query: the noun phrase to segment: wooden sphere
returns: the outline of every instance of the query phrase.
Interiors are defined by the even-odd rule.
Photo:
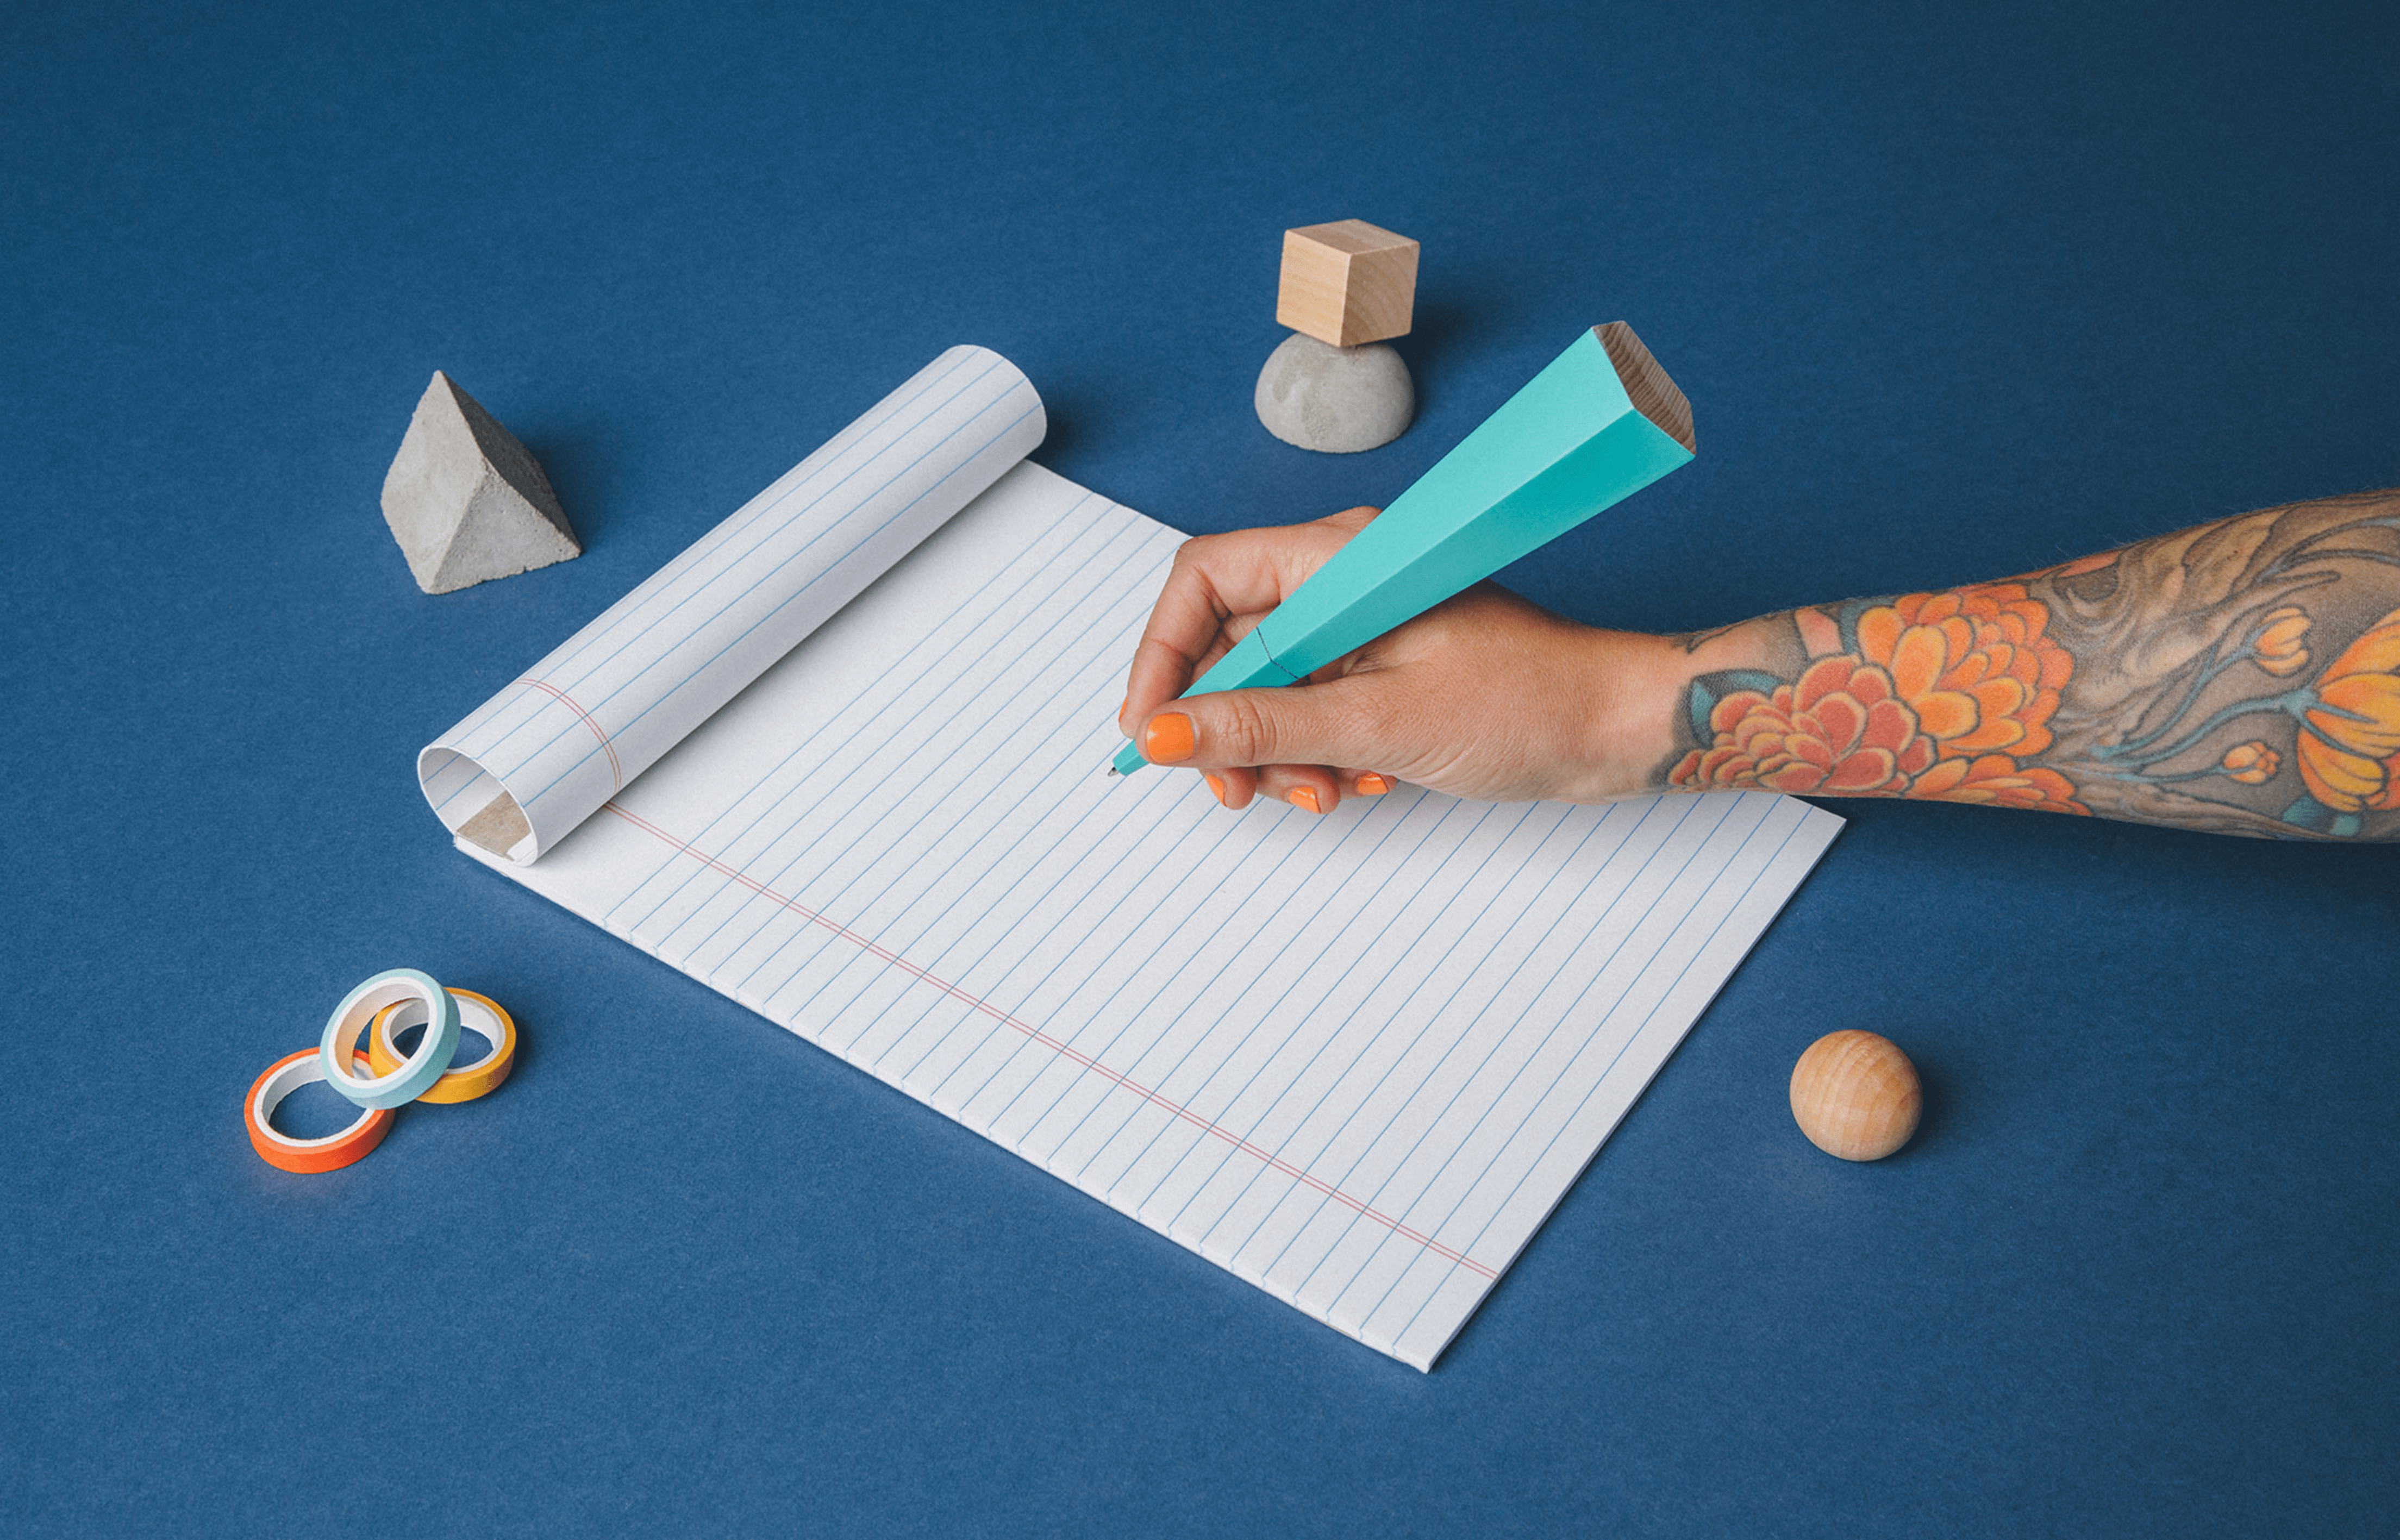
[[[1923,1106],[1920,1081],[1909,1058],[1889,1040],[1865,1030],[1845,1029],[1821,1037],[1802,1055],[1790,1080],[1790,1101],[1793,1116],[1804,1134],[1822,1151],[1848,1161],[1873,1161],[1888,1156],[1906,1144],[1917,1127]]]

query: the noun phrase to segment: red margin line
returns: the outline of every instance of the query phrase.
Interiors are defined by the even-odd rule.
[[[624,784],[619,757],[608,736],[590,715],[563,691],[542,680],[526,678],[522,683],[550,694],[574,711],[593,733],[606,752],[612,768],[612,792],[621,790]]]
[[[825,916],[768,888],[741,870],[698,851],[691,845],[612,801],[603,809],[719,873],[905,973],[961,1001],[1101,1078],[1139,1093],[1144,1103],[1153,1103],[1295,1180],[1313,1189],[1419,1246],[1487,1278],[1497,1278],[1496,1271],[1373,1208],[1316,1177],[1117,1072],[1052,1036],[915,964]]]

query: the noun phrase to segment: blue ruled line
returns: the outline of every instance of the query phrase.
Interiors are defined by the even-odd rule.
[[[884,702],[863,721],[839,736],[846,739],[872,725],[906,697],[907,691],[932,675],[933,671],[948,661],[948,654],[934,647],[944,636],[944,628],[927,630],[910,647],[875,675],[827,718],[826,732],[835,732],[844,716],[877,689],[887,687],[907,662],[920,652],[928,652],[922,665],[907,682],[891,690]],[[689,839],[689,843],[697,852],[716,825],[780,775],[793,761],[818,745],[813,736],[798,741],[787,754]],[[766,801],[752,820],[714,852],[712,859],[724,860],[747,838],[754,828],[808,785],[810,775],[828,762],[822,761],[787,792]],[[1039,548],[1039,539],[989,579],[970,595],[970,602],[983,599],[1010,579],[1020,560],[1032,555]],[[675,901],[699,874],[709,869],[704,864],[699,865],[638,920],[630,922],[629,928],[638,932],[666,905]],[[611,907],[602,921],[605,925],[619,910],[672,866],[683,852],[674,852],[663,858],[652,873],[633,888]],[[1070,535],[1060,550],[1043,559],[1023,579],[1026,584],[1040,581],[1055,564],[1074,551],[1074,537]],[[1002,593],[991,610],[965,623],[968,634],[1001,609],[1017,592],[1014,587]],[[1065,529],[1067,519],[1095,500],[1095,495],[1087,495],[1039,538],[1044,540]],[[847,776],[823,796],[829,795],[848,780]]]
[[[904,804],[896,798],[868,822],[854,832],[850,840],[819,866],[815,875],[801,881],[798,886],[804,888],[809,887],[831,873],[850,852],[888,822],[903,815]],[[966,738],[971,742],[983,725],[998,719],[1002,714],[1023,703],[1010,697],[985,689],[977,692],[989,696],[989,706],[981,717],[973,723],[964,723],[960,715],[954,715],[944,723],[946,728],[963,726]],[[788,937],[761,958],[742,977],[731,984],[728,992],[737,992],[748,988],[752,979],[805,932],[797,930],[792,937]],[[852,886],[876,870],[871,862],[820,903],[810,906],[822,913],[840,905],[848,896]],[[759,1006],[763,1009],[807,967],[816,954],[803,959],[784,978],[759,997]],[[765,921],[739,945],[733,948],[712,969],[709,976],[711,982],[730,963],[767,923],[772,922],[774,916],[770,913]],[[1094,583],[1096,589],[1130,563],[1139,558],[1144,552],[1138,546],[1124,556]],[[1036,642],[1047,640],[1055,634],[1071,611],[1063,607],[1059,614],[1052,619],[1036,636]],[[812,839],[810,845],[795,854],[779,871],[778,876],[769,884],[780,888],[785,886],[784,875],[815,844]],[[853,910],[853,918],[863,922],[877,900],[870,900]],[[1062,641],[1058,656],[1062,656],[1075,645],[1075,638],[1068,637]],[[884,892],[904,874],[894,874],[884,889],[876,895],[879,900]],[[983,797],[977,798],[976,807],[990,797],[992,787],[988,786]],[[831,936],[822,936],[819,941],[818,951],[830,940]],[[873,756],[872,752],[861,761],[862,765],[872,761]],[[888,747],[894,739],[887,739],[886,743],[874,752],[880,753],[882,747]],[[1042,741],[1060,730],[1054,728]],[[794,1010],[805,1009],[808,1002],[804,1002]],[[960,820],[955,818],[949,827],[955,828]],[[828,833],[839,825],[832,824],[828,825]],[[961,817],[973,808],[961,811]],[[844,961],[843,968],[847,967],[852,959]]]
[[[1226,1254],[1230,1257],[1238,1257],[1251,1243],[1265,1225],[1299,1190],[1295,1188],[1268,1207],[1240,1242],[1233,1247]],[[1668,849],[1689,811],[1687,804],[1673,825],[1663,835],[1659,845],[1645,857],[1642,865],[1638,867],[1631,881],[1628,883],[1627,891],[1630,891],[1633,884],[1639,882],[1642,873],[1647,870],[1650,862],[1656,859],[1660,852]],[[1288,1238],[1283,1247],[1278,1248],[1275,1258],[1267,1266],[1260,1270],[1260,1275],[1263,1277],[1272,1273],[1274,1266],[1278,1265],[1284,1253],[1322,1210],[1322,1199],[1320,1195],[1319,1203],[1305,1215],[1295,1228],[1291,1236]],[[1293,1138],[1297,1138],[1299,1133],[1316,1114],[1317,1108],[1322,1106],[1324,1098],[1321,1095],[1319,1099],[1295,1127]],[[1324,1139],[1318,1149],[1319,1155],[1330,1150],[1341,1130],[1337,1129]],[[1586,940],[1598,930],[1599,926],[1604,923],[1609,910],[1603,910],[1602,914],[1586,934]],[[1601,971],[1604,972],[1607,963],[1603,961]],[[1343,1125],[1347,1126],[1348,1121],[1346,1117]],[[1357,1109],[1354,1108],[1352,1115],[1355,1116]],[[1229,1208],[1228,1217],[1234,1211]],[[1628,936],[1632,932],[1629,928]],[[1360,1106],[1365,1105],[1362,1099]],[[1600,975],[1596,972],[1595,978]]]
[[[827,566],[825,571],[808,580],[749,626],[745,628],[682,677],[651,702],[627,720],[609,730],[615,735],[622,735],[672,698],[682,688],[758,629],[798,600],[818,582],[839,567],[840,563],[862,548],[932,494],[934,488],[928,488],[926,492],[904,505],[881,524],[877,526]],[[594,756],[602,752],[601,747],[596,744],[560,771],[547,784],[529,797],[520,799],[520,805],[528,809],[543,796],[562,784]],[[762,584],[795,560],[818,539],[825,538],[822,534],[813,538],[798,552],[762,576],[747,589],[728,601],[726,608]],[[1040,409],[1038,402],[1004,427],[973,454],[978,456],[1006,437],[1007,433]],[[604,705],[650,671],[665,661],[671,653],[646,666],[623,685],[613,690],[599,704],[586,708],[587,714],[595,713]],[[956,468],[934,484],[936,488],[958,472]],[[696,639],[700,632],[696,629],[689,639]],[[972,463],[972,456],[957,469],[962,469],[964,463]],[[531,759],[520,762],[520,769]],[[555,743],[558,735],[554,735],[551,743]],[[930,448],[925,454],[930,455],[934,451]],[[543,750],[536,750],[538,756]],[[951,435],[946,435],[944,442]],[[702,621],[703,627],[709,622]],[[725,613],[721,608],[718,614]]]
[[[604,667],[639,642],[652,631],[674,616],[689,603],[708,593],[719,580],[737,569],[741,563],[762,548],[779,533],[789,526],[789,521],[806,515],[854,476],[875,464],[877,459],[932,419],[934,416],[1000,367],[1002,361],[995,357],[994,361],[924,416],[910,423],[894,435],[893,443],[875,451],[834,484],[819,492],[805,505],[784,520],[770,526],[747,549],[736,555],[720,570],[704,578],[687,593],[662,611],[651,617],[639,631],[625,638],[607,654],[568,682],[552,682],[569,693],[578,692]],[[729,546],[736,537],[769,523],[769,517],[779,510],[812,478],[804,478],[755,513],[751,519],[730,530],[713,531],[709,537],[703,537],[703,542],[714,540],[705,551],[692,560],[685,571],[675,573],[675,579],[661,588],[654,597],[662,598],[675,580],[678,580],[689,572],[697,571],[704,560]],[[458,735],[459,747],[454,751],[479,761],[498,752],[498,748],[525,728],[539,720],[543,713],[552,705],[562,703],[548,696],[532,696],[525,693],[527,688],[522,679],[519,683],[520,694],[513,699],[520,700],[533,699],[536,702],[536,712],[506,729],[498,738],[478,747],[469,748],[464,729]],[[556,666],[563,667],[580,658],[616,627],[640,615],[646,606],[637,606],[603,628],[600,632],[582,641],[576,650],[558,661]],[[886,422],[896,420],[899,414],[920,398],[956,374],[973,355],[964,356],[947,372],[920,388],[918,392],[893,409],[893,415]],[[504,780],[506,775],[513,775],[548,750],[574,723],[562,724],[552,737],[518,760],[510,770],[496,776],[498,780]],[[829,533],[866,505],[882,487],[877,487],[857,504],[837,516],[823,533]],[[703,620],[693,630],[693,634],[723,613],[732,601],[729,601],[715,613]],[[620,687],[591,708],[595,715],[600,705],[612,699],[625,687]],[[537,669],[546,671],[553,665],[546,659]],[[448,800],[454,800],[457,793],[454,792],[442,806],[446,807]],[[668,647],[668,653],[683,643],[679,641]],[[675,564],[671,563],[667,571],[673,571]],[[896,476],[882,484],[889,486]],[[1004,394],[993,403],[1006,399]],[[989,405],[977,412],[989,410]],[[685,556],[691,556],[692,552],[687,552]],[[843,453],[851,446],[844,445]],[[829,463],[825,469],[832,469]]]
[[[1398,1179],[1417,1152],[1433,1135],[1439,1126],[1441,1117],[1447,1114],[1451,1106],[1455,1104],[1458,1097],[1472,1081],[1475,1074],[1480,1073],[1484,1064],[1489,1062],[1491,1055],[1487,1053],[1484,1060],[1480,1062],[1466,1076],[1462,1077],[1449,1102],[1445,1104],[1440,1113],[1428,1123],[1416,1139],[1411,1142],[1409,1149],[1404,1151],[1382,1181],[1378,1183],[1375,1191],[1367,1200],[1370,1206],[1379,1205],[1393,1183]],[[1374,1258],[1383,1252],[1383,1240],[1379,1238],[1375,1246],[1353,1271],[1349,1278],[1327,1299],[1328,1310],[1334,1308],[1349,1288],[1373,1261]],[[1447,1158],[1437,1165],[1415,1198],[1411,1199],[1409,1203],[1397,1206],[1404,1216],[1415,1203],[1422,1201],[1425,1192],[1444,1175]],[[1319,1269],[1335,1255],[1355,1227],[1355,1219],[1329,1249],[1319,1264]],[[1693,906],[1685,909],[1684,916],[1678,918],[1675,923],[1679,928],[1684,919],[1705,899],[1707,888],[1703,887],[1702,893],[1695,897]],[[1708,839],[1713,838],[1732,818],[1733,814],[1730,811],[1725,819],[1704,838],[1702,844],[1703,851]],[[1749,829],[1744,831],[1733,855],[1730,859],[1739,859],[1739,851],[1746,845],[1750,836],[1758,825],[1754,825]],[[1439,1073],[1441,1063],[1447,1062],[1449,1051],[1445,1051],[1443,1056],[1420,1084],[1419,1091],[1426,1083],[1430,1083],[1435,1074]],[[1309,1279],[1302,1280],[1302,1288],[1315,1277],[1314,1271]],[[1498,1044],[1494,1043],[1493,1051],[1496,1052]],[[1466,1041],[1463,1035],[1459,1043]],[[1411,1098],[1417,1093],[1411,1092]]]
[[[1557,906],[1551,924],[1526,952],[1506,980],[1489,995],[1484,1004],[1468,1023],[1468,1030],[1471,1031],[1474,1026],[1499,998],[1504,993],[1508,983],[1513,981],[1517,974],[1537,955],[1551,934],[1584,896],[1605,870],[1607,857],[1602,857],[1591,868],[1590,874],[1575,895],[1564,905]],[[1600,814],[1575,847],[1562,860],[1553,876],[1552,880],[1559,875],[1563,875],[1570,869],[1568,864],[1574,861],[1599,834],[1602,829],[1607,827],[1617,810],[1617,805],[1611,805]],[[1189,1208],[1192,1202],[1196,1201],[1200,1193],[1222,1168],[1225,1159],[1230,1158],[1230,1152],[1225,1155],[1220,1157],[1216,1166],[1194,1187],[1189,1196],[1166,1221],[1170,1227],[1180,1220],[1182,1216]],[[1263,1070],[1269,1058],[1254,1070],[1251,1076],[1226,1104],[1229,1110],[1239,1103],[1240,1097],[1248,1091],[1248,1087]],[[1167,1175],[1163,1176],[1137,1206],[1146,1206],[1151,1198],[1155,1195],[1158,1187],[1163,1186],[1172,1174],[1171,1170]],[[1350,971],[1357,966],[1357,959],[1354,959],[1350,968],[1344,970],[1342,978],[1346,979]],[[1612,852],[1622,845],[1625,836],[1619,836],[1616,847],[1612,847]],[[1468,1081],[1463,1080],[1460,1084],[1462,1092]],[[1370,1198],[1369,1202],[1370,1207],[1374,1206],[1374,1200]],[[1640,826],[1638,819],[1634,827]],[[1338,988],[1340,980],[1333,987]],[[1539,902],[1537,893],[1535,902]],[[1231,1062],[1231,1055],[1227,1062]]]
[[[1787,832],[1775,852],[1744,886],[1742,894],[1721,915],[1706,938],[1680,970],[1675,980],[1645,1014],[1642,1022],[1626,1038],[1576,1104],[1558,1124],[1550,1138],[1473,1236],[1458,1250],[1461,1256],[1470,1256],[1495,1221],[1505,1214],[1526,1180],[1537,1170],[1558,1140],[1571,1128],[1591,1097],[1608,1080],[1616,1064],[1640,1038],[1648,1022],[1673,994],[1690,969],[1707,950],[1724,926],[1740,907],[1758,882],[1773,865],[1792,838],[1807,822],[1808,812],[1803,811],[1792,829]],[[1447,1284],[1455,1272],[1457,1262],[1451,1261],[1441,1277],[1438,1278],[1418,1308],[1394,1335],[1392,1340],[1396,1345],[1405,1337],[1424,1310]],[[1498,1162],[1540,1105],[1538,1099],[1500,1149],[1462,1193],[1462,1204]],[[1367,1319],[1362,1318],[1359,1330],[1364,1331]]]

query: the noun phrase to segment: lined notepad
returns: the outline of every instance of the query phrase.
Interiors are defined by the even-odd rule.
[[[1763,794],[1682,796],[1598,807],[1470,804],[1408,787],[1316,816],[1272,803],[1227,812],[1189,772],[1104,778],[1125,663],[1180,537],[1031,463],[1016,463],[757,676],[528,863],[460,840],[470,854],[1314,1316],[1420,1369],[1431,1367],[1821,853],[1840,820],[1803,803]],[[571,720],[604,763],[609,722],[580,705]],[[833,519],[839,504],[789,508],[785,520]],[[482,764],[437,762],[453,791]]]

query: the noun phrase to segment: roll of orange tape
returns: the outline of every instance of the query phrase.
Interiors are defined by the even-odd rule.
[[[260,1157],[286,1171],[308,1174],[329,1172],[357,1162],[380,1145],[396,1115],[389,1109],[361,1109],[358,1119],[337,1134],[314,1139],[294,1139],[273,1129],[270,1117],[280,1101],[301,1085],[323,1079],[321,1049],[313,1047],[290,1055],[268,1067],[252,1083],[244,1107],[249,1137]],[[366,1070],[367,1061],[354,1056],[354,1068]]]
[[[511,1015],[493,1000],[472,991],[450,988],[464,1029],[479,1032],[493,1045],[491,1051],[472,1064],[452,1067],[416,1098],[421,1102],[460,1103],[487,1095],[510,1076],[517,1048],[517,1030]],[[402,1030],[423,1022],[429,1013],[423,1002],[409,1000],[393,1004],[375,1015],[368,1033],[367,1051],[369,1062],[378,1075],[389,1073],[406,1060],[393,1041]]]

